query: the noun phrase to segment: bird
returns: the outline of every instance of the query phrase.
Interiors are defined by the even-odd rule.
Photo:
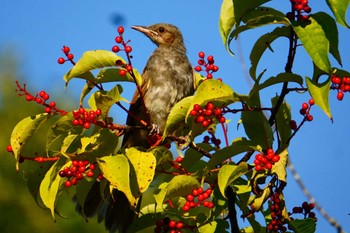
[[[140,32],[147,36],[156,46],[156,48],[148,60],[142,73],[142,83],[140,87],[141,93],[137,88],[130,104],[129,113],[126,121],[126,125],[131,126],[142,126],[140,120],[151,123],[154,130],[150,133],[150,130],[145,127],[131,128],[125,132],[122,144],[122,148],[139,147],[145,150],[151,148],[150,134],[155,132],[161,136],[164,131],[167,118],[173,106],[182,99],[194,94],[194,73],[193,68],[187,56],[185,47],[183,37],[179,29],[175,25],[164,23],[159,23],[149,26],[132,26],[131,28]],[[125,233],[133,222],[137,215],[134,209],[130,204],[124,193],[116,189],[110,192],[109,186],[105,188],[104,197],[101,193],[100,182],[95,182],[92,188],[89,192],[83,207],[77,204],[77,210],[81,212],[86,217],[91,217],[98,213],[98,222],[104,221],[105,227],[110,233],[114,232]]]

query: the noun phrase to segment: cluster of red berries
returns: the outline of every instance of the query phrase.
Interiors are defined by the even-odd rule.
[[[350,77],[345,76],[343,77],[342,78],[335,75],[333,75],[331,79],[332,85],[331,84],[331,89],[333,89],[338,90],[337,97],[337,98],[340,102],[342,100],[344,96],[344,92],[350,92]]]
[[[284,226],[283,220],[282,209],[281,211],[279,194],[278,192],[274,192],[272,196],[270,198],[271,204],[270,202],[271,217],[272,219],[268,226],[268,230],[272,232],[284,232],[288,229]]]
[[[76,110],[73,110],[73,117],[74,115],[73,125],[78,125],[82,126],[86,129],[89,129],[91,125],[96,123],[98,116],[102,115],[101,114],[101,110],[100,109],[87,111],[82,107]]]
[[[112,51],[116,53],[123,50],[127,55],[129,57],[131,56],[129,55],[132,51],[132,47],[128,45],[127,45],[130,41],[131,40],[125,41],[123,37],[124,29],[122,26],[119,26],[117,30],[119,34],[119,35],[115,37],[115,41],[117,44],[121,44],[123,48],[121,48],[117,45],[116,45],[112,47]],[[121,76],[125,76],[127,72],[131,72],[133,68],[131,64],[123,64],[119,59],[117,62],[118,67],[119,66],[124,66],[125,69],[121,69],[120,68],[119,73]]]
[[[304,116],[307,121],[312,121],[313,119],[313,117],[310,113],[311,108],[314,104],[314,100],[312,99],[310,99],[307,104],[306,102],[302,103],[302,106],[300,110],[300,114]]]
[[[211,136],[208,135],[204,136],[203,141],[203,143],[205,143],[209,144],[210,142],[214,144],[214,146],[218,147],[219,149],[221,142],[222,141],[214,136],[216,135],[211,134]]]
[[[206,60],[205,59],[205,53],[200,51],[198,55],[200,59],[198,61],[198,66],[195,67],[195,71],[199,72],[203,70],[207,73],[206,74],[207,79],[212,79],[213,77],[213,73],[218,71],[219,69],[219,67],[215,65],[214,64],[214,57],[211,55],[208,56]]]
[[[201,127],[206,127],[212,124],[214,116],[220,123],[225,123],[226,120],[224,116],[223,117],[223,112],[221,108],[217,107],[216,108],[212,102],[208,102],[206,106],[203,109],[199,104],[195,104],[193,108],[190,112],[191,117],[192,116],[196,116],[195,121],[197,123],[199,123],[203,126]]]
[[[65,167],[63,170],[59,171],[59,176],[63,178],[65,177],[68,179],[65,181],[65,185],[67,188],[72,186],[73,185],[77,185],[79,180],[83,179],[85,177],[83,176],[92,177],[94,176],[94,170],[96,169],[96,165],[93,163],[91,163],[87,160],[81,161],[83,160],[77,161],[79,160],[72,160],[72,165],[69,167]],[[102,174],[99,174],[97,178],[98,180],[102,180],[103,178]]]
[[[298,21],[308,21],[310,17],[308,14],[311,12],[311,9],[309,5],[308,4],[308,0],[290,0],[290,3],[291,1],[293,11],[292,12],[288,12],[286,15],[288,19],[293,20],[296,18]]]
[[[154,230],[155,233],[169,232],[170,233],[181,233],[183,228],[184,228],[184,224],[180,221],[170,220],[171,219],[167,217],[165,218],[156,222],[156,227]]]
[[[254,165],[255,163],[255,170],[258,171],[264,170],[265,168],[269,170],[271,170],[272,167],[274,163],[278,162],[280,160],[280,156],[279,155],[274,153],[273,149],[268,149],[266,155],[260,153],[255,156]]]
[[[206,200],[211,196],[212,192],[212,191],[211,187],[204,191],[202,188],[197,188],[199,189],[193,189],[191,194],[188,194],[186,197],[186,202],[182,208],[182,210],[186,212],[190,210],[192,208],[197,207],[201,205],[208,208],[213,208],[214,206],[213,202]]]
[[[74,64],[73,59],[74,59],[74,55],[71,53],[70,52],[70,48],[67,46],[63,46],[62,50],[61,48],[62,51],[65,55],[67,59],[66,59],[62,57],[58,58],[58,61],[56,61],[60,64],[63,64],[68,60],[72,63]]]
[[[305,201],[305,202],[302,203],[302,206],[298,207],[293,207],[292,212],[293,213],[289,213],[289,215],[296,214],[303,214],[304,216],[304,218],[312,218],[316,220],[317,222],[316,214],[314,213],[316,212],[310,211],[314,209],[315,205],[313,203],[309,203]],[[293,218],[290,219],[293,220]]]
[[[26,90],[26,86],[24,83],[23,87],[20,85],[18,81],[16,81],[17,89],[16,91],[20,92],[19,96],[26,96],[26,100],[30,102],[31,101],[37,102],[36,103],[44,106],[45,108],[45,112],[48,113],[59,113],[63,115],[67,114],[68,113],[63,110],[57,109],[56,106],[56,102],[52,101],[49,103],[47,103],[47,102],[50,97],[48,93],[47,93],[43,90],[38,93],[35,95],[33,95]]]

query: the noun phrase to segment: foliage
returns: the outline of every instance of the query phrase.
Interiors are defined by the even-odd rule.
[[[73,184],[80,203],[84,202],[92,182],[106,180],[110,186],[123,192],[132,206],[136,206],[143,194],[139,217],[129,231],[145,232],[148,228],[153,232],[156,223],[167,218],[181,222],[183,232],[229,232],[228,220],[232,231],[249,232],[284,231],[303,232],[314,232],[316,223],[312,208],[303,206],[305,219],[294,220],[290,215],[298,213],[286,209],[283,191],[286,184],[286,170],[289,144],[305,122],[312,121],[311,109],[314,104],[320,107],[331,120],[332,118],[328,99],[331,88],[346,93],[348,73],[331,66],[330,53],[341,66],[341,59],[338,49],[338,35],[336,22],[347,27],[345,20],[345,10],[349,1],[327,1],[336,19],[323,12],[311,14],[307,1],[291,1],[293,11],[286,13],[264,6],[267,0],[224,0],[222,4],[219,26],[224,45],[229,53],[234,54],[229,47],[236,37],[248,30],[268,25],[278,25],[270,32],[257,39],[250,54],[251,63],[250,72],[254,85],[248,95],[238,94],[221,80],[213,79],[209,72],[205,78],[196,73],[196,93],[177,103],[170,112],[163,138],[164,144],[156,144],[146,152],[141,148],[120,149],[120,137],[127,126],[115,124],[109,113],[112,106],[116,104],[125,110],[120,101],[127,102],[122,95],[124,82],[134,82],[138,88],[142,80],[141,75],[132,66],[130,59],[131,47],[126,43],[122,43],[127,60],[112,52],[100,50],[86,51],[76,64],[65,45],[63,51],[74,66],[64,77],[67,86],[72,79],[82,79],[87,82],[81,93],[80,105],[87,96],[90,109],[80,108],[69,113],[46,101],[45,92],[33,97],[24,86],[17,85],[20,94],[26,96],[28,101],[35,101],[45,107],[45,112],[25,118],[17,124],[12,133],[10,150],[14,154],[17,170],[24,159],[50,163],[45,175],[28,183],[39,203],[50,210],[54,218],[57,212],[56,205],[63,191]],[[273,42],[281,38],[288,38],[289,49],[285,69],[272,77],[264,77],[264,72],[256,73],[259,62],[267,49],[272,50]],[[41,125],[52,118],[57,120],[48,122],[52,125],[48,131],[44,157],[25,157],[22,152]],[[304,103],[300,111],[304,118],[298,125],[293,119],[290,106],[285,100],[286,95],[298,92],[308,92],[312,98],[308,103]],[[307,77],[292,70],[297,50],[304,48],[315,66],[313,78]],[[92,173],[84,173],[85,183],[60,172],[78,161],[85,161]],[[246,133],[230,141],[227,137],[227,128],[234,123],[227,119],[233,114],[240,114],[240,123]],[[260,91],[282,84],[281,93],[271,97],[271,107],[264,108],[261,103]],[[239,229],[236,208],[240,210],[251,226]],[[207,57],[207,69],[215,71],[213,58]],[[224,133],[224,144],[217,137],[216,132],[221,127]],[[174,142],[179,149],[175,152],[167,148],[167,142]],[[115,82],[115,87],[108,91],[103,88],[104,83]],[[261,212],[266,222],[259,222],[254,216]],[[329,77],[324,83],[319,82],[321,74]],[[335,82],[334,77],[340,77],[344,85]],[[201,66],[204,62],[204,53],[200,53]],[[123,38],[124,30],[119,30],[119,38]],[[94,75],[91,70],[100,69],[98,74]],[[120,48],[113,47],[113,52],[118,52]]]

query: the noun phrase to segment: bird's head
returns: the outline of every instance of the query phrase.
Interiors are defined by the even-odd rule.
[[[150,26],[132,26],[132,28],[136,30],[141,32],[147,36],[158,46],[172,46],[185,50],[183,39],[182,35],[179,29],[175,26],[170,24],[160,23],[159,24],[155,24]]]

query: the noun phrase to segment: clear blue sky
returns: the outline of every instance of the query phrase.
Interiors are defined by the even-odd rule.
[[[21,60],[21,71],[27,78],[28,87],[33,90],[45,89],[55,93],[64,91],[63,75],[71,67],[67,65],[59,66],[56,61],[62,55],[60,48],[64,45],[69,45],[77,59],[84,51],[96,49],[110,49],[114,44],[117,25],[122,24],[126,29],[125,36],[132,40],[134,66],[141,71],[154,46],[146,37],[128,27],[132,25],[147,25],[160,22],[166,22],[174,24],[181,28],[192,64],[196,66],[197,52],[202,51],[214,55],[216,63],[220,68],[218,75],[238,93],[247,93],[250,87],[244,75],[244,65],[249,69],[249,54],[252,44],[259,36],[256,31],[247,33],[239,39],[239,46],[234,42],[232,48],[235,52],[240,45],[243,56],[232,57],[225,52],[218,30],[218,20],[221,1],[206,1],[192,0],[164,1],[160,0],[152,1],[86,1],[81,0],[69,1],[30,1],[19,0],[15,1],[5,1],[1,4],[0,15],[0,49],[11,48],[8,52],[15,52]],[[334,124],[316,107],[312,110],[314,121],[305,125],[290,146],[290,156],[305,183],[318,202],[327,210],[329,214],[338,220],[349,233],[350,225],[349,174],[350,155],[348,145],[350,128],[349,119],[350,95],[346,94],[342,103],[336,100],[336,92],[331,92],[331,107],[334,119]],[[283,70],[287,53],[286,40],[279,40],[275,47],[275,53],[264,57],[264,61],[258,70],[262,71],[267,66],[267,75],[275,75]],[[290,175],[289,182],[285,192],[289,208],[300,204],[306,199]],[[340,52],[342,56],[344,69],[350,70],[350,61],[349,46],[350,32],[340,26]],[[312,75],[311,63],[302,50],[298,50],[297,60],[293,70],[303,75]],[[310,98],[307,94],[299,95],[294,94],[288,97],[293,110],[296,122],[300,122],[301,116],[297,114],[302,103]],[[74,80],[67,91],[67,100],[73,98],[78,107],[78,95],[83,82]],[[319,218],[317,233],[335,232],[317,212]],[[289,0],[275,0],[270,4],[285,12],[289,9]],[[309,0],[313,12],[326,8],[324,1]],[[268,90],[264,92],[265,104],[269,105],[269,98],[275,95],[276,90]],[[231,139],[238,136],[233,123],[231,127]],[[256,30],[260,33],[273,29],[268,27],[263,30]],[[133,89],[131,85],[127,93],[132,93]],[[338,65],[333,61],[333,65]]]

